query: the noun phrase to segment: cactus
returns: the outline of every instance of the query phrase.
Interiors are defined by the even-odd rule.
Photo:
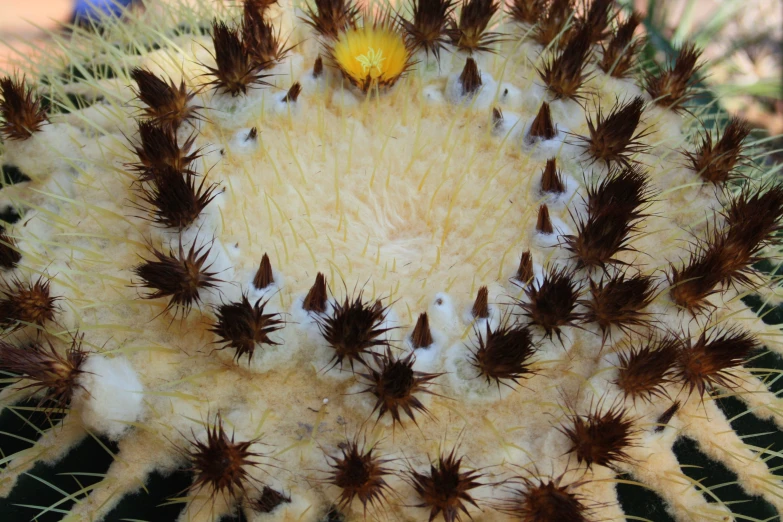
[[[781,339],[768,314],[778,302],[773,260],[779,251],[783,190],[745,122],[698,109],[700,50],[686,43],[669,64],[654,70],[639,64],[639,19],[602,0],[576,7],[573,1],[414,0],[391,8],[378,3],[361,8],[347,0],[317,0],[308,4],[246,0],[239,5],[170,3],[57,37],[62,53],[0,79],[4,227],[0,240],[2,276],[0,370],[4,371],[1,504],[21,519],[210,521],[232,516],[251,521],[419,520],[476,521],[689,520],[771,519],[783,510],[777,450],[769,447],[783,421],[775,384]],[[692,473],[696,458],[719,469],[727,484]],[[56,485],[55,473],[70,473],[69,487]],[[45,506],[41,490],[61,495]]]

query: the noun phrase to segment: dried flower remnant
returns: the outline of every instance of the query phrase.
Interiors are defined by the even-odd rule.
[[[640,14],[634,12],[618,26],[616,31],[606,44],[602,44],[602,57],[598,65],[606,73],[616,78],[628,78],[638,62],[638,56],[643,43],[643,39],[634,39],[634,34],[642,19]]]
[[[539,76],[555,99],[567,99],[578,100],[583,97],[581,91],[588,78],[585,68],[592,53],[589,41],[589,32],[582,28],[571,39],[561,52],[556,52],[544,61],[543,67],[537,71]]]
[[[518,385],[520,380],[532,377],[535,373],[532,364],[532,358],[535,353],[535,347],[529,329],[515,325],[503,325],[494,330],[487,324],[484,332],[477,331],[477,345],[470,355],[470,361],[482,377],[490,384],[493,380],[498,386],[502,384],[510,386],[505,380]]]
[[[207,428],[207,437],[205,442],[196,439],[189,441],[191,447],[179,450],[191,461],[188,470],[193,472],[194,480],[190,489],[193,494],[198,494],[207,487],[207,495],[213,499],[220,495],[234,501],[240,500],[246,496],[247,483],[253,479],[249,473],[249,468],[257,467],[261,464],[256,458],[265,456],[261,453],[252,451],[251,447],[260,441],[256,439],[239,442],[235,442],[233,433],[230,439],[224,428],[222,418],[218,413],[214,425]]]
[[[26,84],[25,76],[20,79],[6,76],[0,78],[0,95],[2,99],[0,103],[0,118],[2,122],[0,126],[0,136],[10,140],[25,140],[31,137],[34,133],[39,131],[46,121],[47,115],[41,103],[41,98],[35,95],[32,88]]]
[[[543,102],[539,111],[532,123],[527,135],[528,142],[533,142],[537,138],[548,140],[555,138],[557,136],[557,132],[551,116],[550,106],[547,102]]]
[[[257,289],[262,290],[274,284],[274,280],[271,262],[267,253],[263,254],[259,267],[253,279],[253,286]]]
[[[536,225],[536,231],[542,234],[550,235],[554,233],[554,228],[550,217],[549,210],[547,205],[543,204],[539,208]]]
[[[491,51],[491,47],[501,40],[501,34],[486,31],[492,18],[499,9],[499,5],[493,0],[466,0],[461,7],[458,23],[452,22],[450,30],[451,42],[458,50],[470,53],[481,51]]]
[[[141,278],[141,282],[135,283],[137,287],[146,288],[151,291],[142,297],[148,299],[169,298],[169,302],[165,308],[166,311],[179,307],[186,316],[193,306],[201,303],[201,291],[208,289],[215,288],[219,281],[216,277],[217,273],[209,270],[210,265],[206,265],[211,250],[207,244],[197,248],[194,243],[186,253],[181,243],[177,252],[171,251],[167,254],[152,248],[153,260],[147,260],[133,269],[134,274]]]
[[[476,62],[473,58],[467,58],[465,65],[459,77],[459,82],[461,86],[462,96],[471,96],[481,88],[482,84],[481,75]]]
[[[462,470],[462,457],[456,458],[455,448],[447,455],[440,454],[437,466],[431,464],[429,474],[409,470],[409,481],[420,498],[420,503],[414,505],[418,507],[430,509],[429,521],[433,520],[441,513],[444,522],[461,522],[463,512],[470,518],[468,510],[469,505],[479,507],[472,495],[471,490],[483,486],[479,481],[483,474],[478,470]]]
[[[613,163],[617,163],[627,166],[631,166],[630,156],[645,151],[648,147],[640,141],[648,134],[647,130],[637,131],[645,103],[641,97],[636,97],[629,101],[624,103],[617,102],[606,117],[602,112],[600,106],[596,108],[595,123],[591,117],[586,118],[590,136],[580,136],[579,139],[585,143],[586,153],[595,161],[602,161],[608,166]]]
[[[489,317],[488,290],[487,286],[483,286],[479,288],[476,299],[472,308],[472,316],[477,319],[485,319]]]
[[[284,102],[289,103],[296,103],[302,91],[302,87],[299,82],[295,82],[289,89],[286,94],[286,95],[283,99]]]
[[[683,387],[688,389],[689,395],[696,391],[702,400],[708,389],[717,387],[731,389],[737,385],[737,377],[731,374],[732,369],[740,366],[755,351],[760,349],[761,345],[753,334],[737,327],[716,327],[708,331],[702,332],[695,341],[688,339],[679,352],[675,365],[675,371],[674,376],[676,380],[683,383]]]
[[[217,91],[235,97],[241,94],[246,95],[249,88],[255,86],[270,85],[263,79],[269,76],[262,73],[266,64],[258,64],[248,51],[238,29],[230,28],[224,23],[216,20],[212,25],[212,37],[216,67],[207,66],[207,71],[215,78],[207,85],[212,85]]]
[[[343,303],[335,302],[331,315],[318,317],[318,325],[324,339],[335,352],[329,369],[333,368],[339,364],[341,370],[346,359],[353,371],[355,362],[366,365],[365,357],[369,355],[374,347],[387,346],[389,342],[385,335],[392,329],[383,327],[388,310],[377,302],[370,305],[363,302],[361,291],[352,301],[347,295]]]
[[[526,251],[521,256],[515,279],[527,285],[534,277],[532,257],[530,251]]]
[[[282,329],[285,324],[280,315],[276,313],[265,313],[266,302],[257,301],[252,305],[245,294],[240,301],[222,304],[216,308],[217,321],[210,330],[219,337],[218,343],[224,344],[220,349],[235,349],[235,359],[238,363],[242,355],[247,355],[249,363],[259,345],[278,345],[282,343],[273,340],[268,336],[273,332]]]
[[[661,337],[655,336],[643,342],[634,344],[627,349],[618,353],[618,376],[614,382],[627,396],[635,400],[640,399],[651,402],[657,398],[666,397],[665,385],[672,382],[672,373],[682,343],[677,337],[670,335]]]
[[[588,467],[595,465],[604,466],[609,466],[617,462],[628,462],[632,459],[625,451],[634,444],[635,431],[633,427],[633,421],[628,418],[628,411],[618,405],[600,413],[600,403],[595,410],[585,415],[574,414],[569,417],[570,423],[560,428],[572,444],[568,453],[575,453],[578,463],[585,462]]]
[[[0,328],[15,330],[31,325],[38,328],[42,328],[48,323],[54,321],[56,309],[56,302],[61,298],[51,295],[50,286],[50,280],[41,275],[34,281],[27,282],[14,277],[2,290],[4,296],[0,300]]]
[[[20,389],[27,390],[34,394],[43,393],[38,405],[50,408],[49,413],[66,409],[77,386],[77,379],[83,372],[81,368],[87,357],[87,353],[82,347],[82,335],[75,335],[70,345],[64,351],[56,348],[51,341],[35,342],[26,346],[18,346],[0,340],[0,370],[19,376],[16,384],[25,383]]]
[[[424,313],[420,314],[413,331],[411,335],[411,343],[414,349],[422,348],[426,348],[432,345],[434,341],[430,330],[428,317],[425,311]]]
[[[356,440],[350,440],[340,445],[342,456],[338,457],[329,456],[331,470],[327,482],[341,489],[338,501],[338,507],[344,509],[349,507],[355,498],[361,502],[366,517],[367,507],[379,507],[387,501],[386,495],[391,489],[384,477],[391,475],[392,471],[384,466],[389,461],[378,457],[375,453],[377,449],[376,444],[368,448],[361,447]]]
[[[415,356],[413,351],[409,352],[404,358],[395,358],[388,347],[383,355],[373,354],[377,369],[371,367],[368,373],[359,374],[365,379],[364,383],[369,386],[361,391],[374,395],[377,400],[372,412],[377,414],[379,419],[388,412],[391,416],[394,425],[402,425],[401,413],[405,413],[412,422],[417,423],[415,412],[429,414],[428,410],[416,395],[432,393],[427,389],[440,374],[432,374],[413,370]]]
[[[540,285],[530,285],[524,290],[528,301],[520,300],[515,303],[522,309],[522,315],[526,316],[532,324],[541,327],[550,339],[554,333],[562,341],[561,334],[562,328],[576,325],[583,318],[576,309],[581,292],[580,285],[566,267],[558,269],[551,267],[545,275]]]
[[[542,173],[541,186],[541,191],[545,193],[560,194],[565,193],[566,187],[562,175],[556,166],[556,160],[553,158],[547,160],[545,167]]]
[[[412,51],[423,49],[428,57],[430,53],[439,61],[441,50],[445,49],[449,41],[447,37],[449,22],[456,6],[454,0],[412,0],[412,20],[400,18],[400,22],[408,37]]]
[[[196,94],[186,88],[184,80],[180,84],[178,88],[171,79],[167,82],[145,69],[136,67],[132,70],[130,76],[137,85],[136,95],[146,106],[143,110],[145,117],[158,125],[175,130],[186,120],[198,117],[198,107],[189,104]]]
[[[327,39],[336,40],[341,32],[356,27],[356,23],[359,16],[359,8],[350,0],[315,0],[315,10],[308,4],[305,8],[305,18],[302,20],[309,25],[322,37]]]
[[[649,72],[645,74],[644,82],[646,90],[656,104],[662,107],[667,108],[675,112],[681,112],[685,110],[685,104],[694,96],[693,89],[698,80],[697,73],[702,65],[697,63],[701,55],[701,50],[697,50],[693,43],[687,43],[680,49],[679,54],[673,64],[669,64],[657,72]]]
[[[681,405],[680,401],[676,401],[660,415],[656,422],[657,426],[653,429],[655,433],[663,431],[674,416],[678,411]]]
[[[734,169],[744,158],[742,154],[744,147],[743,142],[750,133],[751,129],[747,121],[733,116],[726,126],[720,139],[713,143],[713,138],[710,132],[706,131],[697,150],[693,152],[688,151],[684,152],[690,163],[690,168],[706,182],[717,184],[724,183],[735,177]]]
[[[327,288],[325,276],[321,272],[317,273],[315,282],[306,295],[303,301],[303,309],[309,312],[318,313],[323,313],[326,311],[327,301]]]
[[[514,497],[503,502],[499,507],[500,511],[513,516],[522,522],[552,522],[556,521],[571,522],[588,522],[589,509],[585,503],[585,499],[573,492],[581,483],[562,485],[562,476],[555,479],[532,479],[525,477],[518,478],[523,484],[523,489],[515,490]]]

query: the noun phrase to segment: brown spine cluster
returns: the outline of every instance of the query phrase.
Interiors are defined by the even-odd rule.
[[[413,331],[411,335],[411,344],[414,349],[430,347],[434,341],[431,334],[428,317],[426,311],[425,313],[420,314]]]
[[[285,48],[286,42],[281,39],[280,31],[270,22],[266,18],[266,7],[258,9],[257,2],[246,0],[243,7],[242,31],[242,42],[252,63],[260,69],[266,69],[283,60],[291,48]]]
[[[609,334],[612,327],[617,327],[624,331],[631,330],[635,327],[646,326],[649,322],[649,316],[642,311],[648,306],[654,297],[655,287],[651,277],[639,274],[629,276],[625,273],[618,271],[610,276],[603,278],[598,282],[589,280],[589,288],[591,299],[581,302],[586,307],[585,322],[595,322],[601,330],[605,341]]]
[[[706,131],[697,150],[693,152],[688,151],[684,152],[690,163],[690,168],[706,182],[710,182],[714,184],[722,184],[737,176],[733,170],[745,159],[742,153],[744,148],[743,143],[752,130],[746,121],[738,117],[734,117],[729,120],[720,139],[713,143],[713,138],[710,132]]]
[[[589,77],[585,72],[585,68],[592,53],[590,41],[590,33],[584,28],[576,33],[565,46],[562,51],[556,52],[545,61],[542,68],[538,70],[539,76],[555,99],[567,99],[578,100],[583,97],[581,93],[583,85]]]
[[[607,115],[602,114],[600,105],[597,109],[595,122],[588,116],[587,121],[589,136],[580,136],[579,139],[585,143],[586,153],[590,155],[594,161],[602,161],[608,166],[613,163],[618,163],[627,166],[631,164],[630,156],[637,153],[643,152],[648,149],[640,140],[648,134],[646,130],[637,131],[644,108],[644,100],[639,96],[625,103],[617,102]]]
[[[585,16],[577,20],[577,26],[585,27],[589,35],[589,40],[591,44],[595,44],[607,38],[611,33],[609,26],[614,17],[613,8],[614,4],[613,0],[592,0]]]
[[[210,253],[210,249],[207,244],[197,248],[195,244],[186,252],[181,244],[177,253],[170,251],[168,255],[154,248],[150,250],[154,260],[146,260],[132,270],[141,280],[135,286],[149,289],[151,291],[144,295],[144,299],[170,298],[165,310],[170,310],[176,307],[181,307],[184,316],[188,314],[191,308],[201,302],[200,291],[215,287],[219,281],[216,277],[217,273],[211,271],[206,263]]]
[[[323,313],[326,311],[327,301],[327,288],[325,276],[321,272],[317,273],[315,282],[306,295],[303,301],[303,309],[315,313]]]
[[[572,21],[574,13],[574,0],[551,0],[535,21],[537,23],[532,34],[532,38],[538,43],[546,47],[557,40],[559,46],[564,47],[569,42],[573,32],[573,25],[569,25]],[[543,6],[535,5],[534,10],[542,9]]]
[[[0,328],[11,330],[16,330],[29,325],[39,328],[54,320],[57,308],[56,303],[60,298],[51,295],[50,286],[50,280],[41,275],[34,281],[29,282],[14,278],[2,290],[4,296],[0,300]]]
[[[273,272],[270,260],[268,254],[264,253],[260,262],[259,267],[253,279],[253,286],[257,289],[262,290],[274,284]]]
[[[244,41],[241,28],[231,28],[223,22],[214,21],[212,25],[212,39],[215,53],[214,55],[216,67],[207,67],[209,73],[215,78],[207,84],[212,86],[218,91],[235,97],[241,94],[245,95],[251,86],[270,85],[263,79],[269,76],[261,72],[269,66],[268,62],[258,63],[256,54],[249,51],[249,45]]]
[[[3,98],[0,102],[0,117],[2,121],[0,125],[0,136],[10,140],[25,140],[31,137],[35,132],[39,131],[46,121],[47,115],[41,104],[41,98],[34,94],[32,87],[28,86],[24,77],[20,79],[6,76],[0,78],[0,94]]]
[[[556,158],[552,158],[547,160],[545,167],[542,173],[541,186],[541,191],[545,193],[561,194],[565,192],[566,188],[562,175],[556,166]]]
[[[641,21],[641,16],[635,12],[619,25],[607,43],[602,44],[602,57],[598,64],[604,72],[616,78],[626,78],[630,75],[637,62],[637,56],[643,45],[643,39],[634,39],[634,34]]]
[[[626,451],[632,445],[635,434],[633,427],[633,421],[629,419],[627,410],[618,405],[602,412],[600,403],[595,409],[586,415],[571,415],[570,424],[560,428],[572,444],[568,451],[575,454],[579,465],[583,462],[589,467],[593,465],[609,466],[617,462],[627,462],[631,460]]]
[[[73,336],[71,344],[62,354],[49,340],[44,344],[35,342],[27,346],[17,346],[0,340],[0,370],[19,376],[17,382],[25,381],[27,383],[21,387],[34,393],[44,393],[38,405],[50,408],[47,414],[63,410],[67,407],[75,390],[78,386],[77,379],[84,372],[80,369],[88,356],[81,346],[81,336]]]
[[[552,522],[556,521],[571,522],[588,522],[589,510],[583,498],[573,491],[582,483],[562,485],[562,477],[555,479],[532,479],[520,476],[519,481],[523,482],[523,489],[514,490],[514,496],[499,506],[499,510],[514,517],[521,522]]]
[[[177,172],[192,172],[191,164],[202,155],[199,150],[192,151],[195,140],[195,135],[191,135],[184,143],[180,144],[178,140],[176,130],[168,125],[163,125],[155,120],[147,120],[138,122],[139,143],[133,145],[134,149],[139,160],[139,163],[128,165],[134,170],[140,173],[140,181],[148,181],[154,178],[154,170],[160,170],[171,169]]]
[[[547,0],[512,0],[508,5],[508,14],[517,22],[525,24],[533,25],[543,16],[547,9]]]
[[[604,269],[607,265],[621,263],[616,256],[622,252],[633,251],[630,241],[639,231],[641,222],[646,216],[645,212],[651,200],[647,176],[636,166],[613,171],[598,184],[587,187],[587,216],[572,215],[576,226],[576,235],[567,235],[563,237],[566,249],[573,253],[579,267],[600,267]]]
[[[634,400],[639,399],[651,402],[657,398],[662,398],[666,396],[665,384],[672,382],[674,365],[678,357],[681,342],[678,338],[671,335],[661,337],[654,337],[639,344],[632,345],[629,349],[622,351],[618,354],[618,377],[614,382],[626,395]]]
[[[644,83],[647,91],[657,105],[677,112],[684,112],[686,103],[694,96],[693,87],[698,82],[697,73],[701,66],[698,61],[702,51],[696,49],[694,44],[690,43],[683,46],[680,50],[679,55],[673,64],[669,64],[657,72],[648,72],[645,76]]]
[[[532,256],[530,251],[525,251],[520,257],[520,261],[515,278],[515,279],[527,285],[534,277]]]
[[[569,326],[575,326],[582,319],[582,315],[575,310],[581,293],[581,288],[571,272],[566,268],[557,269],[550,266],[540,286],[530,285],[525,289],[527,301],[517,301],[517,305],[522,309],[522,315],[528,317],[532,324],[541,327],[550,339],[554,333],[562,343],[561,332],[562,328]]]
[[[528,141],[533,141],[537,138],[547,140],[552,139],[557,136],[557,132],[551,116],[550,106],[547,102],[543,102],[540,109],[532,123],[527,135]]]
[[[187,89],[183,80],[178,87],[171,79],[167,82],[145,69],[135,67],[131,72],[131,77],[137,85],[136,94],[140,101],[146,105],[143,111],[146,118],[162,127],[166,127],[172,130],[176,130],[186,120],[199,117],[197,112],[199,107],[189,105],[195,94]]]
[[[697,392],[702,399],[708,389],[715,387],[732,388],[737,385],[736,379],[729,370],[739,366],[747,360],[751,353],[761,348],[760,342],[750,333],[735,327],[725,328],[717,327],[701,333],[695,342],[689,339],[680,350],[675,365],[675,378],[688,388],[689,393]]]
[[[420,499],[420,503],[416,507],[426,508],[430,510],[429,521],[433,520],[441,513],[444,522],[461,522],[463,512],[470,517],[468,510],[468,505],[479,507],[469,491],[484,485],[478,480],[483,476],[479,470],[461,470],[462,458],[457,458],[454,449],[447,455],[440,455],[437,467],[431,464],[429,473],[420,473],[413,470],[409,471],[409,480]]]
[[[141,202],[139,208],[150,213],[150,218],[156,225],[166,228],[182,230],[193,224],[217,195],[218,183],[207,184],[207,177],[203,175],[199,181],[196,174],[188,170],[181,172],[172,167],[165,167],[157,169],[148,169],[144,174],[144,182],[140,183],[137,188]]]
[[[374,445],[368,448],[361,447],[355,439],[343,443],[340,448],[342,455],[338,457],[329,456],[331,461],[330,465],[332,469],[327,482],[341,489],[338,499],[338,508],[348,508],[354,499],[358,499],[362,505],[366,516],[367,507],[376,508],[381,506],[387,501],[386,496],[391,488],[384,477],[388,476],[393,472],[384,465],[389,461],[379,458],[375,453],[377,447]]]
[[[459,83],[460,83],[463,96],[471,96],[479,90],[482,85],[481,75],[477,65],[474,59],[469,57],[466,61],[465,65],[459,77]]]
[[[738,196],[734,197],[724,211],[725,225],[697,243],[688,260],[679,266],[671,265],[667,276],[670,284],[670,295],[674,303],[693,314],[708,308],[707,297],[721,291],[723,286],[735,283],[752,286],[753,264],[760,261],[763,249],[774,242],[783,218],[783,187],[776,185],[758,188],[746,185]]]
[[[210,330],[220,338],[218,342],[223,344],[222,349],[235,349],[235,359],[237,363],[243,355],[247,355],[249,364],[258,345],[277,345],[282,344],[271,339],[268,335],[284,327],[284,322],[278,313],[265,313],[266,302],[257,301],[252,305],[246,295],[242,295],[241,301],[222,304],[216,308],[217,321]]]
[[[352,372],[356,362],[366,366],[365,357],[370,354],[373,348],[379,346],[388,346],[389,342],[385,334],[392,329],[382,327],[387,313],[387,308],[383,307],[378,300],[372,304],[364,303],[360,292],[352,301],[347,295],[343,303],[335,302],[333,310],[331,315],[318,317],[318,323],[321,333],[325,340],[334,350],[334,355],[330,369],[339,365],[341,370],[345,361],[349,362]]]
[[[309,25],[322,37],[327,39],[336,40],[340,32],[348,28],[355,27],[360,12],[358,7],[350,0],[314,0],[315,9],[308,4],[305,8],[305,16],[302,20]]]
[[[415,359],[414,352],[409,352],[404,358],[398,359],[392,355],[391,350],[387,347],[385,354],[374,354],[373,358],[378,369],[370,367],[368,373],[359,374],[366,380],[367,387],[361,392],[373,394],[377,399],[373,411],[377,413],[379,419],[388,412],[391,416],[394,424],[402,424],[401,413],[404,413],[417,425],[415,413],[429,414],[428,410],[415,394],[422,393],[432,393],[428,389],[434,379],[441,375],[414,371],[413,366]]]
[[[183,451],[190,461],[189,471],[194,472],[194,480],[190,489],[193,494],[197,494],[206,488],[208,497],[214,499],[219,495],[230,498],[235,501],[247,497],[247,482],[251,480],[248,469],[259,466],[260,462],[256,459],[265,455],[251,451],[251,446],[257,443],[257,439],[239,442],[234,442],[234,436],[229,437],[224,428],[221,416],[218,414],[214,425],[207,428],[207,441],[192,440],[188,449]]]
[[[535,373],[532,364],[532,358],[535,353],[531,332],[526,327],[503,325],[493,331],[491,327],[487,322],[485,333],[478,332],[477,339],[478,344],[471,354],[470,360],[481,376],[485,378],[488,383],[495,382],[498,386],[502,383],[509,386],[508,381],[518,385],[520,380],[532,377]]]
[[[458,23],[452,22],[449,31],[452,43],[459,50],[471,53],[478,51],[491,51],[491,47],[502,39],[499,33],[486,31],[491,20],[500,7],[494,0],[466,0],[461,9]]]
[[[408,37],[411,50],[424,50],[428,57],[430,53],[439,60],[440,52],[449,42],[448,36],[451,21],[456,5],[453,0],[413,0],[412,7],[412,19],[400,18],[400,22]]]

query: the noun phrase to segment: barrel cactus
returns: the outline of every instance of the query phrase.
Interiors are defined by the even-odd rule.
[[[59,51],[0,79],[2,197],[0,370],[4,373],[0,490],[12,519],[212,521],[227,517],[252,521],[433,520],[457,521],[772,520],[783,508],[776,442],[783,419],[776,386],[780,333],[772,312],[778,301],[775,267],[783,209],[783,188],[744,121],[701,110],[693,103],[704,67],[698,48],[687,43],[657,69],[639,63],[639,18],[606,0],[514,0],[503,6],[491,0],[426,0],[358,5],[348,0],[301,2],[246,0],[240,3],[172,3],[78,27],[57,39]]]

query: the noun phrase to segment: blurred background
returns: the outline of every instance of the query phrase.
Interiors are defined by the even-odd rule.
[[[783,134],[783,0],[619,0],[626,9],[633,8],[646,15],[644,23],[650,39],[644,56],[663,64],[668,54],[686,40],[692,40],[704,49],[704,57],[710,61],[709,75],[704,81],[718,96],[724,109],[747,118],[755,126],[772,134]],[[89,17],[88,0],[0,0],[0,70],[11,70],[15,61],[23,60],[45,48],[47,31],[56,30],[61,24],[72,20],[75,10]],[[113,0],[118,3],[130,3],[132,0]],[[149,4],[167,0],[145,0]],[[34,46],[32,51],[27,44]]]

